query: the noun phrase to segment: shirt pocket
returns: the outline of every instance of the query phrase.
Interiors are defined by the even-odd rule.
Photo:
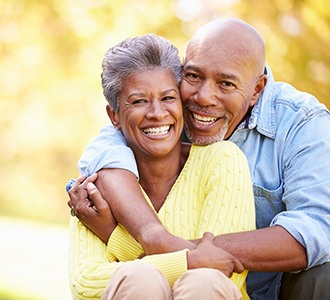
[[[282,183],[277,189],[270,190],[262,186],[257,185],[253,184],[253,190],[255,199],[256,219],[257,228],[261,228],[268,227],[275,215],[276,215],[282,211],[286,210],[286,206],[282,201],[283,191],[283,187]]]

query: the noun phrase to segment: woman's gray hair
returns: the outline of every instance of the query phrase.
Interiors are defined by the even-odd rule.
[[[127,39],[115,46],[110,48],[105,54],[102,65],[102,69],[103,71],[101,75],[102,81],[103,93],[110,106],[113,111],[117,112],[119,108],[119,93],[121,92],[123,81],[134,72],[141,70],[148,70],[160,67],[170,70],[179,85],[182,77],[182,67],[177,48],[164,38],[153,34],[146,34],[141,36]]]

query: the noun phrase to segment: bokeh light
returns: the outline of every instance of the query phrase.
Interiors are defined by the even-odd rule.
[[[126,37],[152,32],[169,38],[179,49],[182,56],[187,42],[197,28],[203,24],[217,17],[230,16],[241,18],[257,28],[265,39],[267,50],[267,59],[277,80],[290,82],[299,89],[312,93],[329,107],[330,75],[330,2],[326,0],[306,0],[302,1],[284,0],[269,1],[257,0],[163,0],[159,1],[145,0],[56,0],[22,0],[18,1],[0,0],[0,126],[1,130],[0,163],[0,214],[1,238],[0,255],[6,263],[1,265],[0,290],[0,299],[71,299],[67,282],[66,255],[69,213],[64,185],[69,178],[78,176],[77,162],[84,148],[108,121],[105,111],[105,104],[100,85],[101,62],[104,54],[108,48]]]

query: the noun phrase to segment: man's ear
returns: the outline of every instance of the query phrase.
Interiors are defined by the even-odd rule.
[[[254,106],[257,101],[259,98],[262,92],[266,85],[267,81],[267,76],[265,75],[261,75],[256,84],[254,89],[254,93],[251,99],[250,103],[250,107]]]
[[[114,111],[111,109],[109,103],[106,107],[106,110],[109,117],[113,125],[118,129],[120,129],[119,120],[119,113]]]

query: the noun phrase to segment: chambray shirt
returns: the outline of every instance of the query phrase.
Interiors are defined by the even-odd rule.
[[[248,158],[253,184],[256,208],[256,217],[257,229],[280,224],[300,243],[307,249],[308,263],[308,268],[330,261],[330,114],[324,105],[319,103],[317,99],[309,94],[298,91],[287,83],[275,82],[268,67],[268,82],[263,92],[248,118],[239,126],[229,139],[238,145]],[[131,171],[138,177],[137,169],[133,153],[126,145],[123,136],[110,125],[103,129],[94,142],[85,150],[79,163],[80,173],[90,175],[102,168],[123,168]],[[251,299],[277,299],[280,286],[281,273],[249,272],[247,283],[248,289]]]

